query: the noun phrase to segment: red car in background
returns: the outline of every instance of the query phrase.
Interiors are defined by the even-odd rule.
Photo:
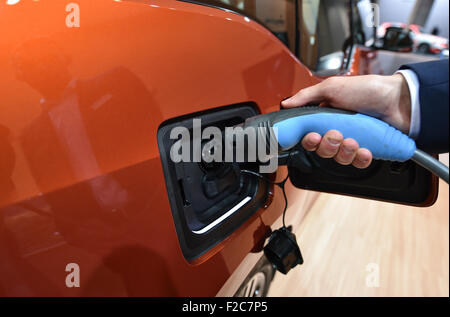
[[[425,54],[440,54],[443,50],[448,50],[449,46],[448,39],[443,37],[431,34],[425,33],[423,27],[419,25],[413,24],[408,25],[404,23],[384,22],[377,30],[377,38],[383,38],[385,34],[387,29],[392,27],[399,28],[407,28],[411,31],[410,33],[414,44],[413,46],[413,50],[420,53]]]

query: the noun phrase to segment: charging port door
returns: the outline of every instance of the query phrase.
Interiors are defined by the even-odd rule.
[[[422,207],[430,206],[435,202],[438,192],[438,179],[427,170],[412,161],[407,161],[402,163],[378,160],[374,160],[367,169],[358,169],[350,165],[346,166],[338,164],[334,160],[321,158],[314,152],[305,151],[299,143],[294,149],[296,154],[291,159],[288,167],[290,179],[293,185],[298,188],[340,194],[344,194],[358,197]]]
[[[242,123],[248,118],[259,114],[255,104],[245,103],[172,119],[163,123],[158,131],[158,143],[171,210],[179,241],[184,257],[189,261],[195,260],[204,254],[227,237],[255,213],[266,201],[269,188],[265,182],[248,174],[240,173],[240,169],[255,170],[259,167],[255,163],[217,162],[208,163],[200,161],[194,161],[194,144],[194,119],[201,119],[201,131],[208,127],[218,127],[223,133],[225,128]],[[171,157],[171,150],[173,146],[179,139],[171,139],[171,131],[177,128],[189,132],[189,141],[190,156],[188,161],[174,162]],[[203,140],[204,144],[210,140]]]

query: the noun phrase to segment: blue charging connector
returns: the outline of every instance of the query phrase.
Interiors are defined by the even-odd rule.
[[[317,132],[323,136],[328,130],[336,130],[342,133],[345,138],[351,138],[357,141],[360,147],[370,150],[375,159],[404,162],[411,159],[449,183],[449,170],[447,166],[417,148],[414,140],[385,122],[370,116],[340,109],[312,106],[287,109],[261,115],[247,119],[243,126],[259,128],[275,128],[278,144],[281,152],[288,150],[298,144],[308,132]]]
[[[344,138],[351,138],[357,141],[360,147],[365,148],[371,151],[374,158],[383,160],[398,161],[402,162],[411,159],[416,149],[416,143],[406,135],[384,122],[372,117],[361,114],[318,113],[316,114],[310,114],[294,117],[276,123],[272,126],[278,129],[278,141],[280,146],[287,149],[296,145],[308,132],[317,132],[323,136],[328,130],[337,130],[343,134]]]

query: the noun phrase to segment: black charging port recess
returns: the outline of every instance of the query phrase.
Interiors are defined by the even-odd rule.
[[[193,137],[193,119],[201,119],[201,126],[202,130],[207,127],[214,126],[224,131],[225,127],[230,127],[242,123],[248,118],[259,114],[255,103],[243,103],[171,119],[163,123],[158,130],[158,143],[171,210],[179,241],[184,257],[189,261],[195,260],[227,237],[253,215],[257,210],[263,206],[267,198],[269,188],[265,181],[245,173],[240,173],[241,169],[258,171],[258,165],[254,163],[216,162],[193,162],[192,157],[193,148],[191,143],[191,161],[174,163],[170,157],[170,149],[177,140],[170,138],[170,132],[177,127],[183,127],[189,129],[191,141]]]

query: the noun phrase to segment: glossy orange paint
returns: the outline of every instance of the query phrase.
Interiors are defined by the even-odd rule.
[[[157,127],[166,119],[194,112],[247,101],[254,101],[263,113],[277,110],[282,99],[317,81],[312,75],[267,29],[240,15],[212,8],[170,0],[151,1],[77,0],[80,11],[80,27],[68,27],[66,21],[72,12],[67,6],[71,1],[52,0],[42,1],[22,0],[11,6],[0,0],[0,96],[0,149],[2,164],[0,178],[0,295],[13,296],[166,296],[171,295],[214,296],[247,253],[260,251],[258,247],[282,209],[282,195],[275,190],[273,201],[266,209],[262,209],[233,234],[195,263],[187,263],[180,250],[167,197],[156,139]],[[66,265],[70,263],[78,263],[81,273],[81,287],[66,287]],[[281,170],[277,176],[281,178],[287,171]]]

